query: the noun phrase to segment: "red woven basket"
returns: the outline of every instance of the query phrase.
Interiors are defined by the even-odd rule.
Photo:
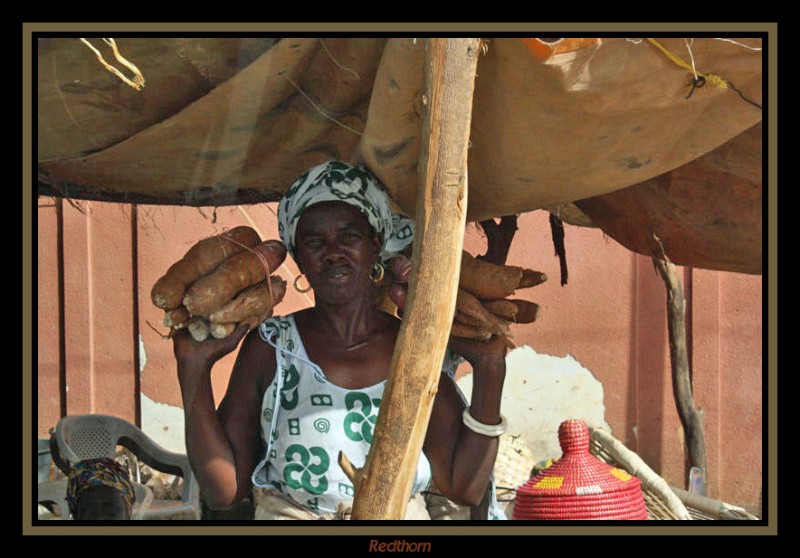
[[[563,421],[559,428],[559,440],[562,450],[562,457],[516,490],[513,520],[647,520],[648,516],[639,478],[601,461],[590,453],[590,436],[588,428],[584,421],[577,419]]]

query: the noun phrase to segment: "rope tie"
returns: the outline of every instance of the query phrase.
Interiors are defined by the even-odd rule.
[[[110,46],[117,61],[131,71],[134,75],[133,81],[124,75],[119,69],[106,62],[99,50],[95,47],[85,38],[80,38],[80,41],[86,45],[93,51],[102,65],[109,71],[118,77],[125,83],[134,89],[140,91],[144,88],[145,82],[144,76],[136,66],[121,55],[114,39],[112,38],[103,38],[102,40]]]
[[[653,38],[647,38],[648,42],[658,49],[670,59],[675,64],[691,72],[694,76],[691,86],[692,87],[686,99],[690,98],[695,90],[709,84],[719,88],[730,89],[737,93],[741,99],[761,110],[762,106],[752,100],[745,97],[741,91],[735,87],[732,83],[721,76],[714,74],[706,74],[699,72],[695,68],[676,55],[671,52]],[[691,56],[691,48],[689,51]]]
[[[720,76],[713,74],[704,74],[695,70],[692,66],[676,55],[671,52],[654,39],[648,37],[647,41],[658,49],[677,65],[693,73],[696,77],[695,82],[701,78],[704,80],[704,84],[708,83],[720,88],[729,88],[729,82]],[[693,88],[695,88],[693,83]]]
[[[267,258],[264,255],[250,247],[231,238],[218,235],[218,238],[224,238],[248,251],[253,254],[258,258],[265,270],[267,286],[274,305],[274,294],[271,285],[270,277],[271,273]]]

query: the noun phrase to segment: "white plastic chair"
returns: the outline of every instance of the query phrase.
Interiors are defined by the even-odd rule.
[[[140,460],[154,470],[180,476],[183,480],[183,487],[180,500],[165,500],[153,498],[142,515],[142,520],[199,520],[201,516],[199,488],[186,455],[172,452],[160,446],[136,426],[125,420],[114,416],[98,414],[87,414],[63,417],[56,426],[53,434],[54,448],[58,455],[53,457],[65,460],[70,467],[85,459],[105,457],[115,458],[118,445],[127,448]]]

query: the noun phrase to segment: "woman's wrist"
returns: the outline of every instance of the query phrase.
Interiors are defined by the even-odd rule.
[[[506,363],[504,358],[497,359],[487,357],[470,363],[472,367],[473,383],[478,386],[483,390],[501,390],[506,376]]]
[[[499,354],[485,354],[473,357],[468,361],[476,371],[480,370],[481,371],[498,372],[500,371],[505,372],[505,355]]]
[[[212,366],[204,362],[195,362],[179,361],[177,367],[178,379],[181,384],[186,381],[195,380],[201,378],[206,378],[210,377]]]
[[[501,340],[496,336],[489,341],[483,341],[467,340],[456,337],[451,337],[450,347],[466,361],[477,371],[484,371],[491,372],[500,370],[505,371],[505,361],[507,349]]]
[[[504,359],[500,364],[479,368],[474,366],[472,377],[471,414],[476,420],[488,424],[496,424],[500,422],[501,418],[500,410],[506,370]]]
[[[466,407],[462,413],[462,421],[467,428],[479,434],[489,437],[498,437],[506,432],[508,427],[508,423],[505,417],[501,413],[496,413],[497,418],[492,417],[490,421],[480,420],[474,416],[471,407]]]
[[[501,422],[502,418],[499,402],[488,403],[484,403],[481,401],[472,401],[468,409],[470,414],[475,420],[485,424],[497,424]]]

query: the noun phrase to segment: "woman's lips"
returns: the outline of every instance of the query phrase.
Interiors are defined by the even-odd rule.
[[[351,270],[346,266],[338,266],[327,269],[324,275],[325,278],[333,282],[344,282],[351,274]]]

